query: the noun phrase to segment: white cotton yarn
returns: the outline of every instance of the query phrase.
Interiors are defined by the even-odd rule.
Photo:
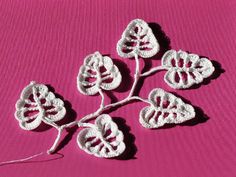
[[[90,154],[94,155],[97,157],[102,157],[109,158],[118,156],[123,153],[125,149],[124,138],[123,134],[118,128],[116,124],[112,121],[111,117],[107,114],[102,114],[96,118],[95,123],[94,125],[88,128],[86,128],[81,131],[80,132],[77,137],[77,142],[80,148],[86,152]]]
[[[117,66],[113,64],[113,62],[111,58],[107,56],[103,56],[98,52],[93,53],[95,54],[91,54],[87,56],[84,60],[84,64],[80,67],[79,73],[77,79],[77,87],[79,91],[83,94],[88,95],[94,95],[100,91],[98,90],[112,90],[116,88],[120,85],[122,78],[122,77],[119,70]]]
[[[50,122],[52,123],[60,120],[63,119],[66,113],[66,110],[64,106],[64,102],[60,99],[55,97],[55,95],[47,89],[49,88],[43,84],[39,84],[34,81],[31,82],[31,83],[24,88],[21,94],[20,98],[16,103],[16,108],[15,117],[19,122],[20,127],[25,130],[31,130],[35,129],[43,122]]]
[[[160,47],[158,42],[153,33],[152,30],[144,20],[139,19],[135,19],[130,22],[125,30],[122,35],[121,39],[118,41],[117,46],[117,51],[118,55],[124,58],[131,58],[136,56],[134,55],[137,55],[143,58],[149,58],[153,56],[158,52]]]
[[[185,103],[179,98],[172,94],[167,92],[162,89],[158,88],[154,89],[150,92],[148,100],[150,101],[150,106],[148,106],[144,108],[140,111],[140,116],[139,120],[142,126],[146,128],[158,128],[163,126],[166,124],[179,124],[191,119],[195,118],[195,113],[194,108],[190,105]]]
[[[168,70],[164,77],[165,82],[171,87],[177,89],[185,89],[190,87],[195,84],[198,84],[202,82],[204,78],[208,78],[214,71],[215,70],[211,62],[211,61],[206,58],[201,58],[196,54],[188,54],[187,52],[180,50],[178,52],[174,50],[169,50],[163,55],[162,60],[162,66],[166,68]]]
[[[34,130],[43,122],[54,127],[58,130],[58,134],[52,147],[47,151],[49,154],[53,153],[58,145],[63,130],[75,126],[83,128],[79,133],[77,137],[77,143],[80,148],[87,153],[102,158],[110,158],[119,156],[125,151],[126,147],[123,133],[119,130],[117,125],[108,114],[103,113],[111,108],[115,108],[134,100],[138,100],[150,105],[140,110],[139,121],[144,128],[158,128],[168,124],[179,124],[194,118],[196,113],[193,107],[189,104],[185,103],[179,98],[174,95],[159,88],[154,89],[149,93],[148,100],[134,95],[134,91],[140,77],[148,76],[160,70],[167,70],[164,79],[169,86],[176,89],[185,89],[202,82],[204,78],[209,77],[214,72],[214,68],[210,60],[202,58],[195,54],[190,54],[181,50],[177,51],[173,50],[166,51],[161,60],[161,66],[154,67],[145,73],[140,73],[139,62],[139,57],[146,59],[155,56],[160,49],[160,46],[151,29],[145,21],[140,19],[134,19],[129,23],[117,44],[117,51],[118,55],[124,58],[135,58],[135,64],[136,64],[133,84],[129,94],[126,98],[115,103],[105,105],[104,101],[105,97],[103,91],[116,89],[120,85],[122,78],[119,68],[115,65],[110,57],[101,55],[98,51],[85,57],[83,65],[80,68],[77,78],[77,87],[80,92],[85,95],[94,95],[99,93],[101,97],[101,103],[99,108],[94,112],[89,114],[78,120],[60,126],[54,123],[64,118],[66,111],[63,100],[55,97],[45,84],[39,84],[34,81],[24,88],[19,99],[16,104],[16,108],[15,117],[19,122],[20,127],[25,130]],[[9,161],[0,163],[0,164],[6,164],[25,161],[43,154],[43,152],[23,159]],[[87,122],[95,118],[94,124]]]

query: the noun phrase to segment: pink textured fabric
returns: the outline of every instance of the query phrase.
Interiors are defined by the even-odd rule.
[[[176,93],[189,101],[195,106],[201,108],[204,114],[198,111],[198,119],[190,123],[179,126],[153,130],[144,129],[138,122],[139,110],[146,105],[139,102],[124,106],[110,114],[125,132],[127,139],[128,155],[120,160],[100,159],[89,155],[79,149],[76,142],[78,130],[74,133],[70,133],[59,152],[64,155],[44,156],[34,159],[32,163],[24,163],[5,166],[0,166],[0,176],[15,177],[36,177],[49,176],[54,177],[73,176],[90,177],[94,176],[103,177],[133,176],[138,177],[170,176],[179,177],[231,177],[236,176],[236,141],[235,96],[236,72],[235,57],[236,5],[235,0],[203,0],[199,1],[191,0],[146,0],[142,1],[114,0],[87,1],[83,0],[64,0],[59,1],[53,0],[1,0],[0,5],[0,107],[1,118],[0,129],[0,161],[22,158],[46,150],[52,145],[57,133],[54,128],[36,132],[25,131],[21,129],[14,117],[15,103],[19,96],[22,89],[32,80],[51,85],[55,91],[71,104],[73,109],[67,117],[69,119],[79,119],[83,116],[97,109],[100,97],[90,97],[80,94],[76,87],[76,77],[85,56],[98,50],[103,54],[108,54],[122,67],[121,72],[125,73],[124,85],[113,94],[120,99],[125,97],[128,93],[130,77],[127,77],[127,67],[131,69],[129,74],[133,76],[135,61],[127,59],[121,59],[116,52],[116,44],[127,24],[134,18],[141,18],[148,22],[158,23],[170,41],[170,47],[177,50],[181,49],[202,55],[216,61],[217,71],[212,79],[196,89],[184,90],[174,90],[167,86],[163,79],[164,72],[157,73],[144,81],[140,95],[146,97],[153,88],[158,87]],[[160,64],[160,55],[153,60],[153,66]],[[163,38],[161,44],[165,49],[168,45]],[[106,102],[111,101],[106,96]],[[149,64],[151,60],[145,59]],[[203,117],[209,117],[205,121]]]

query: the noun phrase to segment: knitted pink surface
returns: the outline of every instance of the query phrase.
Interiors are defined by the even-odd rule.
[[[16,177],[20,176],[29,177],[50,176],[54,177],[75,176],[87,177],[96,176],[100,177],[119,176],[151,177],[158,176],[193,177],[197,176],[208,177],[228,177],[235,176],[236,154],[236,142],[235,98],[236,71],[235,58],[236,4],[233,0],[225,1],[214,1],[210,0],[194,1],[190,0],[176,1],[157,0],[134,1],[118,0],[82,1],[71,0],[65,1],[45,0],[41,1],[31,0],[11,1],[5,0],[0,2],[0,106],[1,118],[0,151],[0,161],[22,158],[44,151],[52,144],[57,133],[53,128],[42,127],[40,131],[34,132],[24,131],[20,129],[14,117],[15,105],[21,91],[31,80],[50,85],[58,95],[62,95],[69,110],[66,118],[70,121],[81,117],[96,110],[99,105],[100,98],[96,96],[89,97],[79,93],[76,86],[76,78],[85,56],[96,51],[109,55],[116,63],[124,77],[123,84],[113,94],[120,100],[127,95],[131,85],[135,64],[134,60],[122,59],[116,52],[116,44],[128,23],[135,18],[140,18],[151,24],[156,31],[163,31],[170,41],[165,40],[162,33],[159,39],[161,50],[167,49],[169,45],[176,50],[182,49],[191,53],[196,53],[215,61],[216,71],[212,78],[194,89],[182,90],[174,90],[165,83],[163,79],[165,72],[161,72],[145,79],[140,95],[146,97],[153,88],[159,87],[176,94],[190,101],[192,105],[201,108],[197,113],[197,120],[178,126],[152,130],[145,129],[139,123],[139,112],[146,104],[137,102],[124,106],[110,114],[124,133],[126,137],[127,154],[119,160],[100,159],[89,155],[80,150],[76,142],[76,134],[69,133],[58,152],[64,155],[46,156],[40,156],[28,163],[0,166],[0,176]],[[144,60],[155,67],[160,64],[161,56],[156,56],[153,60],[148,59]],[[107,95],[105,99],[107,103],[111,100]],[[142,61],[141,67],[145,66]]]

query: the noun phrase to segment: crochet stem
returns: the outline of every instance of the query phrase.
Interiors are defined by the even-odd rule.
[[[58,130],[58,132],[57,136],[52,146],[47,152],[49,154],[50,154],[54,153],[59,143],[60,138],[63,130],[64,129],[60,128],[56,130]]]
[[[135,57],[136,67],[134,77],[134,82],[131,89],[128,97],[129,97],[133,96],[134,92],[140,76],[139,65],[139,63],[138,54],[135,54],[134,57]]]
[[[167,69],[166,67],[162,66],[158,66],[156,67],[155,67],[144,73],[139,76],[141,77],[148,76],[158,71],[162,70]]]
[[[54,153],[57,147],[58,146],[62,131],[63,131],[63,127],[58,125],[51,121],[49,120],[51,119],[46,118],[42,120],[44,123],[49,125],[57,129],[58,131],[57,137],[56,138],[52,146],[47,152],[49,154],[50,154]]]
[[[77,126],[78,124],[78,127],[85,127],[93,128],[97,127],[93,124],[89,123],[82,123],[78,122]]]
[[[100,108],[103,108],[104,106],[104,101],[105,99],[104,94],[101,89],[99,89],[99,93],[101,96],[101,101]]]
[[[42,121],[46,124],[51,126],[57,129],[60,129],[60,126],[53,122],[49,119],[48,118],[44,118]]]
[[[137,100],[148,103],[150,104],[149,100],[145,99],[142,98],[138,96],[134,96],[130,97],[129,96],[125,98],[126,99],[121,100],[118,102],[106,105],[101,109],[100,108],[95,112],[87,115],[80,119],[79,122],[81,125],[84,122],[86,122],[94,118],[95,117],[99,116],[100,114],[110,109],[111,108],[115,108],[122,105],[126,104],[131,101],[133,100]]]

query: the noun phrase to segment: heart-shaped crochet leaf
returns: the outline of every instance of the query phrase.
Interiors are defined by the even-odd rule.
[[[166,73],[164,78],[166,83],[171,87],[177,89],[182,89],[191,87],[193,84],[197,84],[202,82],[204,78],[208,77],[214,72],[214,68],[211,62],[211,61],[206,58],[200,58],[198,55],[194,54],[189,54],[183,51],[168,50],[163,56],[162,59],[162,66],[163,66],[168,69],[167,73]]]
[[[80,148],[86,152],[95,156],[100,157],[109,158],[118,156],[123,153],[125,149],[125,145],[123,141],[123,133],[119,130],[117,126],[112,120],[110,116],[106,114],[101,114],[95,121],[95,125],[89,128],[86,128],[80,131],[77,138],[77,142]]]
[[[155,88],[157,89],[152,90],[149,95],[150,106],[143,108],[140,112],[140,116],[139,120],[142,125],[146,128],[157,128],[162,126],[165,124],[178,124],[191,119],[195,117],[195,113],[194,108],[190,105],[185,103],[179,98],[170,93],[166,92],[159,88]]]
[[[159,50],[159,45],[151,29],[146,22],[140,19],[135,19],[129,23],[127,27],[123,33],[121,39],[118,41],[117,46],[117,51],[120,56],[126,58],[131,58],[137,55],[143,58],[149,58],[155,55]]]
[[[103,57],[99,52],[94,52],[96,53],[87,56],[84,61],[84,65],[81,66],[80,69],[77,79],[77,86],[80,92],[86,95],[94,95],[99,92],[100,89],[107,90],[112,90],[116,88],[120,85],[122,78],[118,68],[115,66],[110,58],[106,56]]]
[[[55,96],[52,92],[48,91],[48,90],[47,86],[33,82],[30,83],[30,84],[23,89],[20,99],[17,101],[16,106],[15,118],[19,121],[19,124],[22,129],[28,130],[32,130],[38,127],[42,121],[48,121],[53,122],[61,120],[65,115],[66,114],[66,110],[64,106],[64,102],[60,99],[55,97]]]

